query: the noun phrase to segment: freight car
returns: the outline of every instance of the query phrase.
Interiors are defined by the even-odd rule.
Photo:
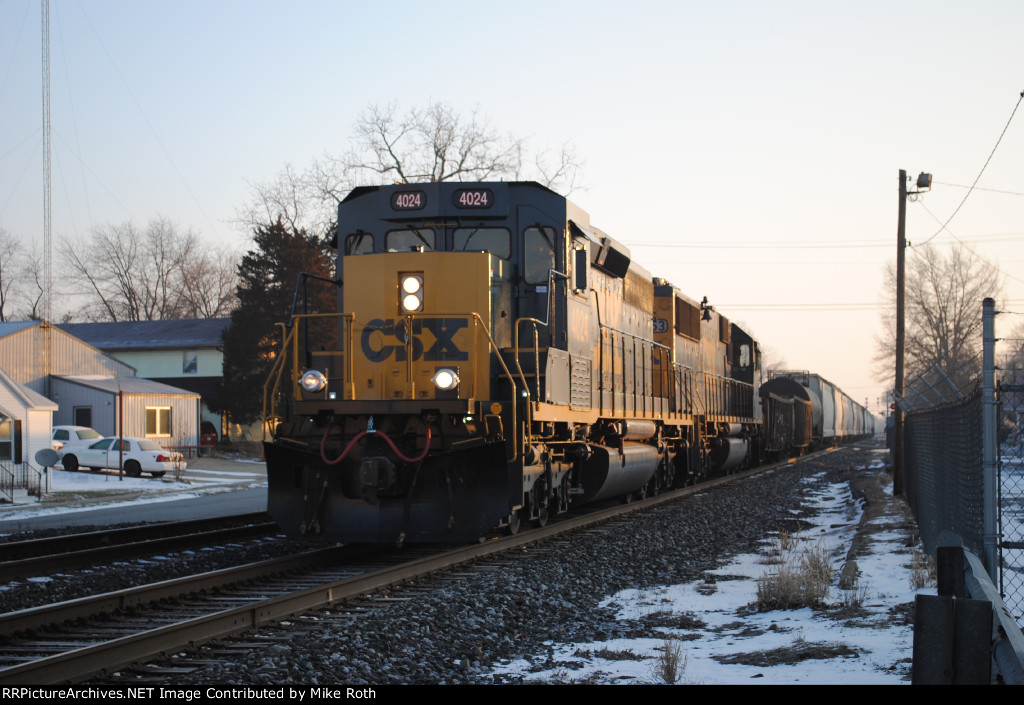
[[[293,315],[265,392],[265,414],[274,436],[266,445],[270,514],[290,533],[336,541],[395,542],[474,540],[498,527],[514,533],[524,521],[543,526],[550,516],[588,502],[617,497],[629,500],[757,463],[773,447],[764,445],[759,348],[753,337],[713,309],[636,264],[627,248],[591,224],[589,215],[567,199],[533,182],[471,183],[444,182],[355,188],[338,206],[338,311]]]
[[[821,449],[834,447],[840,444],[863,440],[874,435],[876,423],[874,416],[833,384],[819,375],[803,371],[775,371],[759,390],[765,421],[766,450],[778,457],[798,455],[808,449]]]

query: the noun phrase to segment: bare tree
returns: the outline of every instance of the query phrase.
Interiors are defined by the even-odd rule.
[[[198,236],[192,230],[182,231],[165,218],[156,218],[143,230],[131,222],[94,229],[88,239],[79,243],[66,240],[61,245],[62,254],[70,266],[66,277],[86,292],[89,300],[84,311],[85,317],[96,320],[127,321],[155,320],[181,317],[187,309],[181,272],[193,258],[199,247]]]
[[[207,318],[226,317],[237,305],[237,297],[236,288],[238,283],[237,268],[240,256],[235,252],[226,248],[218,250],[212,249],[197,252],[195,256],[182,262],[180,271],[182,294],[183,317],[192,318]]]
[[[307,176],[297,173],[291,164],[286,164],[284,168],[270,181],[248,182],[252,197],[249,202],[239,209],[236,214],[239,222],[247,228],[254,228],[262,223],[275,222],[279,219],[292,228],[296,228],[310,217],[309,211],[315,208],[318,202],[325,200],[314,192],[310,192]]]
[[[355,186],[402,182],[422,182],[515,179],[532,179],[567,195],[577,189],[582,162],[572,145],[565,143],[556,155],[546,150],[532,155],[527,139],[501,132],[476,109],[466,117],[459,114],[447,103],[437,102],[403,112],[394,103],[383,107],[371,105],[357,118],[348,150],[340,156],[326,154],[300,173],[288,164],[272,181],[251,183],[252,199],[238,211],[238,221],[248,231],[279,219],[292,228],[317,233],[327,233],[335,220],[338,202]]]
[[[905,366],[908,381],[938,365],[957,387],[963,389],[980,371],[982,300],[987,297],[999,298],[1002,291],[1002,279],[997,266],[975,255],[962,246],[953,247],[946,258],[932,245],[913,249],[913,255],[908,260],[905,291],[906,321]],[[875,361],[879,379],[890,379],[894,369],[895,341],[896,272],[893,263],[886,265],[884,295],[886,307],[883,317],[883,333],[876,340],[877,351]]]
[[[521,170],[524,139],[501,134],[475,109],[467,119],[456,113],[449,104],[435,103],[421,109],[414,108],[400,115],[397,105],[393,103],[385,107],[371,106],[357,120],[352,148],[345,158],[346,169],[356,178],[365,177],[403,182],[476,181],[514,176]]]
[[[23,276],[23,259],[21,255],[21,244],[18,238],[5,229],[0,228],[0,321],[10,320],[10,316],[12,300],[12,291],[16,282]]]
[[[31,282],[25,289],[24,317],[30,320],[41,320],[43,316],[42,308],[46,291],[43,270],[43,261],[41,253],[37,250],[27,255],[26,278]],[[65,313],[57,317],[61,319],[70,319],[69,314]]]

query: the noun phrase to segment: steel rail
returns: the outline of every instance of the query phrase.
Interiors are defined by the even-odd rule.
[[[208,545],[212,542],[238,539],[275,532],[277,524],[267,520],[266,514],[254,514],[252,520],[261,519],[263,523],[201,531],[196,530],[210,524],[210,520],[202,520],[162,524],[151,527],[140,527],[29,541],[0,544],[0,549],[5,555],[28,556],[0,562],[0,584],[22,578],[48,574],[56,570],[65,570],[93,565],[99,561],[138,556],[201,543]],[[169,530],[192,532],[156,538],[145,538],[154,532],[163,533]],[[45,551],[46,555],[28,555],[39,550]],[[70,548],[80,545],[92,546],[80,549]],[[112,539],[108,545],[101,545],[105,539]]]
[[[125,543],[137,541],[154,532],[167,531],[183,533],[207,526],[213,521],[237,521],[241,523],[265,522],[269,519],[265,512],[258,512],[218,518],[217,520],[204,519],[168,522],[160,522],[130,527],[105,529],[30,540],[4,542],[0,544],[5,560],[25,558],[38,555],[72,551],[100,546],[111,545],[118,542]]]
[[[76,599],[54,604],[30,608],[0,615],[0,634],[8,635],[45,629],[55,625],[93,618],[99,615],[134,609],[158,601],[177,598],[290,571],[322,566],[325,562],[345,557],[353,551],[352,547],[333,546],[301,554],[266,560],[237,567],[224,569]],[[6,672],[0,668],[0,681]]]
[[[0,670],[0,684],[39,684],[80,681],[104,671],[157,657],[162,654],[230,635],[401,583],[543,540],[562,533],[605,521],[706,490],[722,484],[741,480],[820,455],[815,453],[799,458],[716,478],[698,485],[670,491],[644,500],[602,509],[579,516],[566,518],[542,528],[511,536],[490,539],[477,544],[460,547],[441,553],[257,602],[81,648]],[[74,601],[57,606],[67,612],[51,612],[46,619],[52,621],[58,613],[63,619],[76,619],[77,603],[90,600],[92,615],[104,605],[103,597],[110,600],[106,609],[110,611],[182,594],[183,583],[202,580],[218,574],[237,573],[237,568],[224,571],[147,586],[141,594],[121,595],[130,591]],[[43,612],[46,607],[0,616],[0,631],[10,633],[10,628],[29,623],[30,612]],[[326,549],[317,562],[321,566],[331,552],[355,548],[351,545]],[[256,572],[255,568],[275,561],[267,561],[245,567]],[[243,580],[235,574],[230,582]],[[208,584],[225,584],[223,579]],[[194,586],[184,592],[196,591]]]

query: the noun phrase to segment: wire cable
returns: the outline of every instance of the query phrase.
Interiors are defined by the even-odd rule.
[[[985,162],[976,178],[960,203],[942,226],[929,238],[919,245],[921,246],[925,245],[932,240],[942,232],[959,211],[971,194],[995,153],[1013,118],[1021,102],[1024,101],[1024,91],[1021,91],[1020,96],[1010,116],[988,158]]]

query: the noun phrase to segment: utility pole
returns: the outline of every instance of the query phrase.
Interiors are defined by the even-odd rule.
[[[899,194],[897,248],[897,284],[896,343],[895,378],[894,387],[898,402],[902,401],[905,389],[904,366],[905,344],[905,250],[906,246],[905,229],[906,203],[907,197],[906,170],[899,170]],[[903,413],[900,403],[897,403],[894,412],[894,461],[893,494],[901,497],[904,493],[904,456],[903,433]]]
[[[905,388],[905,253],[907,247],[905,232],[906,204],[908,195],[916,196],[923,189],[931,189],[932,174],[920,173],[917,179],[918,191],[908,192],[906,170],[899,170],[899,202],[897,244],[897,296],[895,380],[894,387],[897,402],[894,411],[894,466],[893,489],[894,495],[903,495],[905,488],[905,467],[903,413],[902,404]]]

